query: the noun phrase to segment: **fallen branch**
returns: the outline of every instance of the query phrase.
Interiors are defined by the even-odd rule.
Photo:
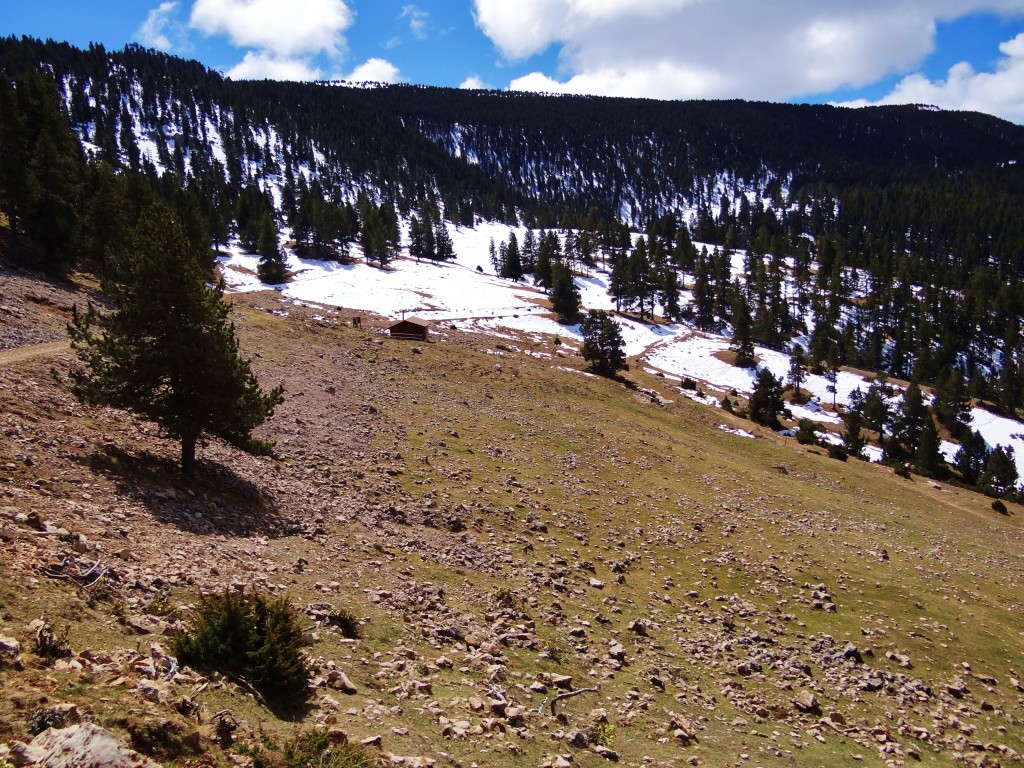
[[[558,701],[574,697],[586,693],[595,693],[600,690],[596,687],[585,688],[559,694],[552,699],[550,705],[552,715],[555,715],[555,706]]]

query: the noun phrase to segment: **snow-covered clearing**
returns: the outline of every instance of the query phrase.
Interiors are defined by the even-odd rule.
[[[391,263],[385,271],[362,262],[357,247],[352,265],[300,259],[288,251],[288,265],[294,279],[276,289],[289,298],[375,313],[387,317],[415,316],[438,324],[514,340],[525,338],[533,340],[559,336],[570,350],[582,342],[579,326],[560,325],[547,307],[546,294],[526,281],[517,283],[497,277],[490,262],[489,242],[501,243],[514,231],[521,244],[526,229],[484,222],[473,229],[448,225],[456,255],[454,262],[437,264],[402,258]],[[717,404],[723,395],[733,390],[747,396],[753,391],[756,371],[741,369],[719,359],[729,348],[729,338],[700,331],[689,325],[642,322],[632,317],[618,316],[626,351],[648,370],[679,379],[689,378],[702,383],[707,395],[682,393],[707,404]],[[809,374],[802,387],[813,397],[807,406],[790,406],[793,416],[833,425],[841,422],[830,406],[848,404],[852,390],[866,392],[871,383],[853,372],[840,371],[833,394],[825,377]],[[1024,478],[1024,424],[974,408],[971,427],[980,432],[989,445],[1013,446],[1020,474]],[[235,292],[267,289],[256,277],[257,257],[235,247],[220,260],[227,287]],[[597,269],[575,279],[585,308],[614,310],[614,301],[608,293],[608,274]],[[758,346],[756,353],[759,363],[784,382],[791,364],[788,354]],[[951,461],[959,446],[948,442],[942,445],[942,453]],[[864,453],[875,462],[881,458],[881,450],[871,446]]]

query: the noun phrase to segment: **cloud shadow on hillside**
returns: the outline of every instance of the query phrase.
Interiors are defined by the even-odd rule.
[[[145,451],[135,453],[110,444],[84,457],[82,461],[94,470],[107,476],[116,484],[118,493],[142,504],[156,520],[196,535],[221,535],[247,537],[257,535],[274,538],[300,533],[303,529],[299,523],[282,515],[275,502],[260,487],[228,465],[209,459],[199,460],[195,479],[189,480],[183,476],[176,461]]]

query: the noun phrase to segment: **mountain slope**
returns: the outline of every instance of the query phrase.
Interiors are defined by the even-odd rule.
[[[718,429],[749,424],[678,399],[662,378],[634,375],[671,402],[658,406],[615,383],[555,368],[528,353],[555,352],[548,342],[496,357],[491,339],[454,331],[420,347],[382,337],[383,319],[364,315],[363,329],[349,328],[330,307],[306,307],[264,291],[234,297],[238,332],[263,381],[284,381],[289,397],[261,434],[278,442],[274,458],[252,458],[218,442],[207,445],[197,482],[184,483],[174,468],[175,448],[150,427],[111,410],[83,410],[58,381],[72,361],[63,354],[0,365],[3,572],[0,576],[0,634],[22,642],[21,662],[0,664],[0,741],[26,737],[33,714],[64,700],[169,765],[194,766],[270,759],[297,728],[265,711],[241,686],[181,669],[167,680],[145,678],[171,633],[192,614],[199,592],[243,583],[283,594],[309,611],[310,656],[323,682],[302,725],[342,729],[352,741],[377,736],[384,761],[443,765],[540,766],[564,754],[583,767],[607,764],[591,748],[600,742],[625,765],[840,765],[854,759],[868,766],[1019,761],[1023,712],[1019,647],[1024,550],[1019,506],[1002,517],[981,496],[858,462],[840,464],[758,429],[754,441]],[[32,655],[30,621],[40,617],[68,631],[74,657],[47,662]],[[42,319],[84,294],[17,276],[18,295],[50,296],[51,307],[25,300]],[[362,640],[346,641],[324,620],[325,604],[350,610],[360,620]],[[227,708],[240,725],[226,741],[216,738],[213,715]],[[332,671],[342,670],[358,692],[342,693]],[[75,581],[97,561],[103,579]],[[553,703],[558,694],[592,688],[572,698]]]

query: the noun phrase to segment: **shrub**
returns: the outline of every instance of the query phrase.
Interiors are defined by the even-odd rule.
[[[377,763],[371,755],[363,746],[344,742],[335,745],[327,731],[309,730],[298,734],[284,746],[284,768],[373,768]]]
[[[830,458],[845,462],[848,458],[848,453],[845,447],[836,445],[828,445],[828,454]]]
[[[544,648],[544,653],[548,659],[556,664],[560,664],[564,663],[568,655],[567,649],[562,645],[556,641],[550,641]]]
[[[48,707],[39,709],[32,713],[27,722],[26,728],[32,736],[36,736],[51,728],[59,729],[64,728],[72,722],[72,717],[70,711],[56,707]]]
[[[723,396],[721,402],[721,406],[723,410],[731,414],[734,413],[734,410],[732,402],[728,396]]]
[[[310,671],[299,649],[302,637],[299,614],[284,597],[269,600],[257,593],[250,594],[230,591],[203,597],[190,632],[175,639],[175,651],[181,662],[202,669],[217,670],[257,691],[271,708],[293,709],[305,703],[309,696]]]
[[[806,418],[799,421],[798,430],[796,435],[798,443],[805,445],[812,444],[817,444],[818,440],[818,426],[812,421]]]
[[[509,608],[514,607],[517,601],[514,593],[510,588],[502,586],[496,589],[493,594],[494,599],[497,604],[504,608]]]
[[[1009,515],[1008,509],[1003,501],[996,499],[991,504],[991,508],[996,512],[1005,515]]]
[[[614,733],[614,726],[607,722],[598,722],[593,725],[586,734],[589,745],[594,746],[610,747]]]
[[[69,626],[67,625],[58,633],[48,623],[44,623],[37,631],[33,641],[32,651],[40,657],[50,660],[69,657],[73,654],[68,641]]]
[[[355,615],[343,608],[337,608],[330,611],[327,617],[327,621],[328,625],[336,627],[340,629],[342,636],[348,639],[359,639],[360,635],[358,621]]]
[[[697,384],[695,380],[691,378],[687,377],[682,379],[680,385],[681,389],[686,390],[692,391],[697,389]]]

